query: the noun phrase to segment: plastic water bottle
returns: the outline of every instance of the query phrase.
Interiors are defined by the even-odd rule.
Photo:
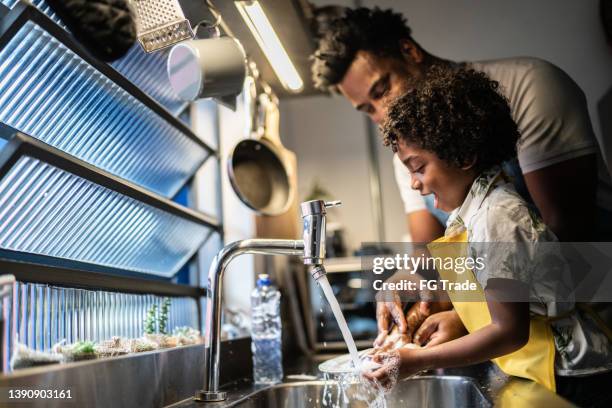
[[[254,382],[258,384],[272,384],[281,382],[283,378],[282,360],[281,339],[280,292],[271,284],[268,274],[259,274],[256,287],[251,294],[252,316],[252,328],[251,326]]]

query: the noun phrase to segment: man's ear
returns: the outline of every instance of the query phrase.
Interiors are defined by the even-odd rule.
[[[403,57],[415,63],[419,64],[423,62],[425,56],[423,50],[415,42],[410,39],[402,39],[399,41],[400,51]]]

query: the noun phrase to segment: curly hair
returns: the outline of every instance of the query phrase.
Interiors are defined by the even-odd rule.
[[[519,135],[518,127],[512,118],[507,100],[499,91],[499,83],[488,78],[484,73],[471,70],[434,66],[421,84],[393,101],[388,110],[388,116],[382,127],[384,145],[395,145],[400,139],[434,153],[442,160],[453,166],[460,167],[473,164],[476,171],[480,172],[515,157]]]
[[[331,21],[326,21],[323,30],[319,29],[318,48],[311,58],[313,62],[312,69],[312,77],[315,87],[323,91],[336,90],[336,86],[343,78],[354,59],[358,51],[366,51],[380,57],[401,57],[400,39],[411,39],[411,30],[406,23],[406,19],[399,13],[395,13],[391,9],[383,10],[377,7],[371,9],[362,7],[354,9],[346,8],[343,14],[337,15],[338,11],[334,10],[335,15],[330,16]]]

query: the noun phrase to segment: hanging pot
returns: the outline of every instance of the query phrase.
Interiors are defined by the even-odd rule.
[[[236,108],[236,98],[243,89],[246,73],[246,57],[244,49],[239,41],[230,37],[212,37],[208,38],[185,41],[173,46],[168,55],[167,62],[167,71],[170,84],[177,96],[184,101],[194,101],[198,99],[211,97],[233,110]]]
[[[235,192],[241,201],[258,214],[271,216],[283,214],[288,210],[294,200],[296,187],[287,163],[286,152],[280,141],[279,130],[279,113],[276,98],[268,93],[263,93],[257,96],[257,88],[254,80],[250,78],[246,80],[245,103],[249,126],[249,138],[239,141],[228,158],[228,171],[231,184]]]

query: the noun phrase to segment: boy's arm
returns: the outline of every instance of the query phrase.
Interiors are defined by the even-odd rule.
[[[524,293],[528,290],[528,286],[515,280],[492,278],[487,281],[485,292],[492,323],[472,333],[449,342],[422,349],[399,349],[401,362],[400,371],[402,375],[410,375],[426,369],[441,368],[470,365],[486,361],[515,351],[525,345],[529,337],[529,302],[504,302],[497,299],[507,299],[508,291],[515,293]],[[386,366],[366,375],[366,377],[383,381],[389,375],[390,367]],[[379,362],[385,362],[382,357]]]
[[[527,343],[529,336],[529,302],[502,302],[496,299],[503,299],[508,290],[527,290],[526,285],[509,279],[489,279],[485,292],[488,307],[491,318],[491,324],[458,339],[436,346],[424,349],[419,358],[422,369],[461,366],[483,362],[518,350]]]

